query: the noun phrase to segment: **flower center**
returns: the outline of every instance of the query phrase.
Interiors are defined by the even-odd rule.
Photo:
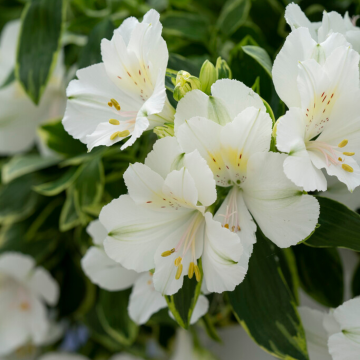
[[[227,205],[225,214],[218,215],[224,218],[222,222],[222,227],[226,228],[233,232],[237,233],[237,232],[241,231],[240,225],[239,222],[239,218],[237,202],[237,190],[235,187],[231,190],[230,195],[228,205]]]

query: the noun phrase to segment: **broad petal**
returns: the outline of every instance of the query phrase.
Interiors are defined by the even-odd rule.
[[[150,317],[161,309],[166,307],[167,305],[165,298],[160,293],[155,290],[153,282],[153,276],[150,272],[146,272],[139,277],[135,283],[130,296],[128,308],[129,316],[135,323],[139,324],[145,324],[150,318]]]
[[[103,249],[95,247],[90,247],[84,256],[81,261],[82,268],[86,275],[93,283],[106,290],[111,291],[116,291],[125,289],[131,287],[139,276],[139,274],[134,271],[126,269],[112,259],[110,259]]]
[[[228,182],[230,178],[225,166],[225,164],[221,155],[221,149],[220,134],[222,130],[222,126],[208,119],[199,117],[193,117],[178,128],[177,134],[177,138],[181,146],[187,153],[198,150],[200,154],[206,161],[213,173],[215,178],[216,184],[220,186],[229,186]]]
[[[33,344],[37,345],[41,345],[46,339],[49,332],[50,327],[50,323],[48,319],[48,315],[47,310],[44,304],[37,298],[33,297],[31,304],[31,309],[30,313],[24,316],[24,325],[28,330],[30,334],[31,340],[30,340]]]
[[[357,28],[356,30],[351,30],[346,32],[346,37],[347,41],[351,44],[353,49],[359,53],[360,51],[360,32]]]
[[[269,151],[272,131],[272,122],[269,116],[266,112],[253,107],[248,107],[235,117],[233,121],[227,124],[222,128],[220,137],[221,141],[223,158],[227,169],[233,182],[237,184],[246,180],[247,163],[250,156],[257,152],[265,152]]]
[[[355,342],[350,339],[343,333],[338,333],[330,336],[328,343],[329,351],[332,357],[332,360],[354,360],[359,357],[360,349],[359,341]]]
[[[86,230],[89,235],[91,236],[92,240],[95,245],[103,245],[104,240],[107,236],[107,232],[103,225],[101,223],[99,219],[96,219],[89,224]]]
[[[325,313],[305,307],[300,307],[298,309],[306,335],[308,352],[309,352],[310,359],[321,360],[332,360],[331,356],[330,356],[327,344],[328,340],[328,336],[327,332],[323,326],[323,322]]]
[[[325,40],[330,33],[336,33],[345,34],[346,31],[345,22],[341,15],[335,11],[329,12],[324,11],[323,13],[322,24],[319,28],[318,31],[318,37],[320,42],[325,41]]]
[[[242,186],[244,193],[244,199],[247,206],[258,225],[266,236],[277,245],[282,248],[297,244],[308,236],[314,231],[317,224],[320,209],[318,202],[314,197],[302,194],[302,189],[294,185],[284,174],[282,170],[286,155],[277,153],[257,153],[250,158],[248,166],[248,179]]]
[[[52,277],[49,272],[43,268],[39,267],[35,269],[35,270],[29,281],[29,286],[36,295],[37,295],[49,305],[55,306],[57,302],[59,297],[60,288],[58,284]]]
[[[35,262],[33,258],[29,256],[14,252],[6,252],[0,255],[0,272],[8,275],[17,280],[22,282],[25,281],[30,272],[35,268]]]
[[[154,256],[159,246],[164,240],[168,239],[171,233],[185,222],[188,216],[188,212],[184,212],[174,211],[170,212],[160,211],[153,211],[137,205],[128,195],[124,195],[114,200],[103,208],[100,214],[100,220],[107,230],[109,234],[104,243],[104,247],[107,254],[113,260],[122,264],[125,268],[141,272],[155,268]],[[169,248],[162,251],[171,249]]]
[[[358,332],[360,321],[360,298],[355,298],[348,301],[334,310],[333,315],[336,320],[340,325],[342,331],[346,330],[348,333],[355,332],[360,342],[360,336]]]
[[[221,224],[213,219],[211,214],[207,212],[205,215],[206,221],[206,229],[204,245],[204,252],[202,258],[203,271],[207,289],[211,292],[221,293],[225,291],[233,291],[236,286],[244,280],[247,269],[238,264],[239,261],[243,252],[243,247],[238,236],[227,229],[221,226]]]

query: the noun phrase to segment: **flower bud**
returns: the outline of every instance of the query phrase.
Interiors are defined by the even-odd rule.
[[[217,78],[220,79],[227,79],[225,78],[231,79],[232,77],[232,73],[230,68],[226,61],[224,60],[220,57],[218,57],[216,64]]]
[[[206,60],[203,64],[200,73],[201,90],[205,93],[209,95],[211,94],[211,88],[212,84],[216,82],[217,78],[217,71],[214,66],[210,61]]]
[[[159,139],[169,136],[174,136],[174,124],[169,123],[165,123],[163,126],[159,126],[155,127],[153,131],[157,135]]]
[[[178,72],[176,79],[176,85],[174,91],[173,96],[176,101],[179,101],[186,93],[195,89],[200,89],[200,80],[196,77],[185,71],[182,70]]]

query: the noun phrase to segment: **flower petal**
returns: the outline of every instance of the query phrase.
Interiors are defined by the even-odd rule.
[[[19,281],[25,281],[30,272],[35,268],[35,262],[33,258],[29,256],[14,252],[7,252],[0,255],[0,272],[4,274],[8,275],[15,279]]]
[[[92,240],[95,245],[103,245],[104,240],[107,236],[107,232],[103,225],[101,223],[99,219],[96,219],[89,224],[86,230],[89,235],[91,236]]]
[[[201,295],[200,295],[194,308],[191,318],[190,324],[195,324],[200,318],[206,314],[209,308],[209,302],[207,298],[205,296]]]
[[[330,336],[328,343],[329,351],[332,357],[331,360],[354,360],[358,358],[360,352],[360,348],[359,341],[355,342],[350,339],[343,333],[338,333]]]

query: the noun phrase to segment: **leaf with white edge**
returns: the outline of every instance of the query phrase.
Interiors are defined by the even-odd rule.
[[[264,350],[278,358],[286,360],[292,359],[303,360],[309,360],[304,330],[298,313],[296,304],[282,273],[275,249],[275,245],[270,242],[258,229],[257,234],[257,242],[254,246],[254,250],[250,259],[248,272],[243,282],[236,287],[234,291],[227,294],[235,316],[252,339]]]
[[[8,183],[17,178],[29,173],[33,172],[53,166],[60,162],[60,159],[55,157],[44,157],[40,155],[34,154],[28,154],[26,155],[20,155],[14,157],[2,167],[2,179],[3,183]]]
[[[74,190],[73,186],[71,186],[67,189],[66,194],[66,199],[61,211],[60,217],[59,224],[60,231],[64,232],[69,230],[81,224],[81,220],[76,209],[75,202]]]
[[[36,105],[38,104],[52,73],[55,68],[61,44],[61,36],[64,22],[66,1],[62,0],[34,0],[27,2],[22,15],[22,23],[17,53],[17,59],[15,71],[16,76],[25,91]]]
[[[272,79],[272,62],[270,57],[266,51],[262,48],[258,46],[246,45],[247,46],[242,46],[243,51],[248,55],[250,56],[260,64]]]
[[[322,197],[316,197],[320,205],[319,227],[317,228],[313,234],[304,244],[315,247],[337,247],[350,249],[360,252],[360,215],[351,210],[344,205],[336,201]]]

